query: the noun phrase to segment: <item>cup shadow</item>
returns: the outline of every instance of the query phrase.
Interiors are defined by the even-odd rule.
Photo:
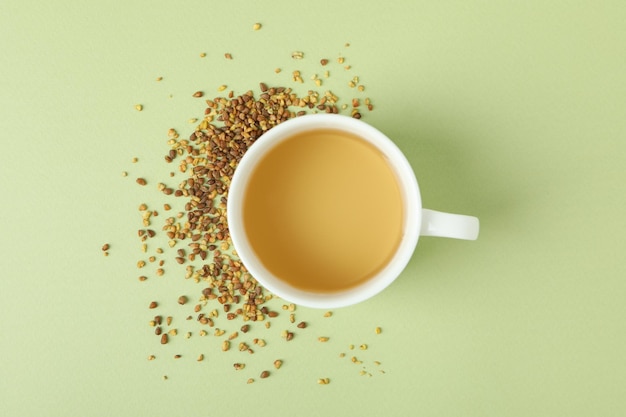
[[[476,216],[480,222],[480,233],[477,242],[488,240],[493,231],[506,228],[506,224],[512,220],[522,207],[522,199],[519,193],[519,177],[515,177],[510,171],[510,167],[505,167],[497,154],[489,145],[501,141],[494,132],[476,131],[455,121],[443,118],[437,119],[420,120],[418,128],[407,131],[406,124],[394,123],[383,130],[398,146],[406,156],[414,171],[420,188],[423,207],[446,212]],[[443,245],[439,244],[444,238],[421,237],[409,265],[415,262],[441,262],[441,258],[449,258]]]

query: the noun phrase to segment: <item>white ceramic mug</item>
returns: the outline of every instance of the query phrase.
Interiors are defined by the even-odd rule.
[[[350,117],[330,114],[316,114],[293,118],[273,128],[261,136],[246,152],[235,171],[228,194],[227,215],[231,238],[237,253],[248,270],[262,286],[284,299],[299,305],[317,308],[333,308],[351,305],[365,300],[379,293],[393,282],[401,273],[408,263],[416,247],[419,236],[433,236],[472,240],[477,238],[479,230],[479,220],[475,217],[423,209],[418,184],[412,169],[406,158],[396,145],[380,131],[364,122]],[[327,130],[329,129],[343,131],[356,135],[373,145],[386,157],[395,171],[403,197],[405,218],[401,240],[395,253],[387,265],[371,278],[358,286],[339,292],[322,293],[305,291],[294,287],[272,274],[264,265],[252,248],[246,234],[243,218],[243,200],[248,182],[257,164],[267,152],[282,141],[296,134],[313,130]]]

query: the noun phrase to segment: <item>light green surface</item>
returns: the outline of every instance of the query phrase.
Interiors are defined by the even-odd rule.
[[[622,1],[433,2],[413,1],[312,2],[166,1],[102,2],[4,0],[0,6],[0,189],[2,193],[0,254],[0,414],[4,416],[381,415],[465,416],[622,416],[626,414],[626,261],[626,4]],[[239,374],[231,369],[240,352],[220,353],[217,338],[179,337],[163,348],[151,333],[148,303],[155,298],[179,320],[179,329],[198,329],[181,321],[186,309],[174,303],[179,294],[198,295],[199,287],[184,280],[170,260],[167,276],[139,284],[135,262],[142,257],[134,231],[141,226],[138,203],[163,204],[153,186],[170,172],[162,159],[170,126],[185,136],[192,130],[188,118],[202,116],[202,103],[190,95],[200,89],[212,97],[218,84],[226,84],[240,92],[256,87],[259,81],[288,85],[292,69],[301,69],[306,77],[319,70],[318,59],[343,54],[377,107],[364,119],[394,138],[415,168],[425,207],[479,216],[482,228],[478,242],[423,238],[407,270],[390,288],[374,299],[323,318],[320,311],[299,308],[297,317],[312,324],[288,345],[279,336],[287,317],[270,329],[257,328],[256,334],[268,342]],[[367,352],[357,351],[374,376],[359,376],[359,366],[337,356],[351,344],[369,343]],[[333,87],[341,97],[350,98],[346,75],[336,69]],[[286,361],[282,369],[263,382],[256,377],[278,357]],[[140,188],[132,180],[142,174],[153,187]],[[305,51],[305,59],[296,63],[289,57],[293,50]],[[100,248],[106,241],[112,245],[110,257],[103,257]],[[328,387],[315,384],[319,377],[332,378]],[[315,341],[322,334],[332,337],[326,345]],[[372,360],[381,360],[385,375],[378,372]],[[264,27],[256,33],[250,28],[257,20]],[[141,114],[132,108],[139,102],[146,106]],[[208,358],[200,364],[194,360],[200,352]],[[378,324],[385,331],[376,337],[373,330]],[[234,61],[225,61],[223,53],[233,53]]]

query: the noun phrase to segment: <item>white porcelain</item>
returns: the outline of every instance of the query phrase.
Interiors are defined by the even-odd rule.
[[[477,239],[479,231],[479,222],[476,217],[440,212],[422,208],[418,184],[412,169],[405,156],[393,142],[377,129],[359,120],[345,116],[329,114],[316,114],[293,118],[278,125],[262,135],[246,152],[235,171],[228,194],[227,214],[230,233],[235,248],[244,265],[252,275],[262,286],[284,299],[299,305],[317,308],[334,308],[352,305],[365,300],[379,293],[393,282],[401,273],[408,263],[415,249],[420,235],[446,237],[469,240]],[[404,229],[400,245],[389,264],[368,281],[356,287],[340,292],[323,293],[307,292],[294,287],[274,276],[262,264],[249,244],[243,222],[242,203],[248,180],[256,165],[268,151],[285,139],[299,132],[329,128],[348,132],[358,135],[375,146],[388,158],[398,177],[404,199],[405,210]]]

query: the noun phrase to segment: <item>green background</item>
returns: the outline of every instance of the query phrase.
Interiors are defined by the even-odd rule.
[[[300,1],[132,1],[127,3],[3,0],[0,6],[0,226],[0,414],[7,416],[183,416],[249,415],[620,416],[626,415],[626,261],[626,4],[622,1]],[[329,88],[346,101],[356,93],[345,84],[357,74],[376,108],[363,119],[388,134],[406,154],[420,183],[424,207],[478,216],[482,232],[476,243],[424,237],[403,275],[378,297],[323,318],[322,311],[297,308],[297,318],[311,323],[288,344],[279,335],[289,324],[283,312],[269,330],[258,326],[253,334],[268,342],[252,356],[220,351],[216,336],[199,337],[193,324],[183,320],[190,307],[175,304],[179,294],[197,297],[200,287],[182,277],[183,269],[168,263],[165,276],[140,283],[135,263],[142,257],[135,231],[141,227],[140,202],[156,208],[166,200],[153,186],[175,168],[163,162],[169,127],[186,136],[194,129],[187,119],[203,116],[203,102],[190,96],[199,89],[212,98],[221,83],[241,93],[260,83],[291,86],[291,71],[301,69],[306,82],[300,89],[315,87],[307,77],[320,70],[319,58],[331,58]],[[195,332],[188,341],[180,335],[162,347],[147,323],[155,313],[146,307],[154,298],[161,303],[160,313],[173,316],[178,330]],[[263,381],[257,376],[279,357],[284,366]],[[353,69],[345,72],[334,60],[342,54]],[[368,351],[349,351],[348,344],[368,343]],[[294,50],[304,51],[305,59],[296,62],[289,57]],[[133,181],[143,175],[151,183],[142,189]],[[246,370],[234,372],[232,362],[246,362]],[[100,247],[110,242],[110,257],[103,257]],[[353,353],[365,362],[357,366],[349,361]],[[322,376],[332,380],[326,387],[315,383]],[[241,325],[222,322],[228,333]],[[326,344],[317,343],[317,336],[330,336]],[[251,30],[255,21],[264,24],[260,31]],[[358,375],[364,365],[372,377]]]

